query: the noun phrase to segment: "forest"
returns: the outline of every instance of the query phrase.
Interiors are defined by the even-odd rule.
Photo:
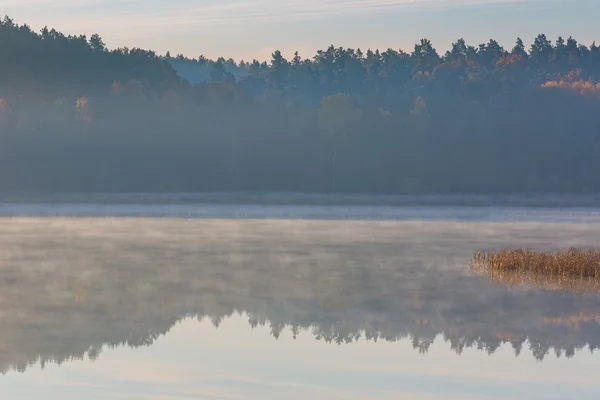
[[[411,51],[340,48],[332,45],[307,58],[297,53],[290,60],[276,50],[268,62],[164,55],[138,48],[108,49],[99,34],[72,36],[47,27],[38,32],[5,16],[0,25],[0,196],[18,193],[199,192],[232,191],[288,191],[321,193],[426,194],[600,193],[600,46],[580,43],[572,37],[551,39],[540,33],[528,47],[520,37],[507,49],[495,40],[473,46],[458,38],[447,52],[437,51],[429,40],[423,38]]]

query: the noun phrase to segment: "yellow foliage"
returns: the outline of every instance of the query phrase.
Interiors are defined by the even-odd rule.
[[[91,108],[89,99],[86,97],[81,97],[76,100],[75,111],[76,109],[76,118],[85,122],[91,122]]]
[[[418,117],[425,118],[423,117],[428,117],[429,115],[428,109],[425,101],[420,95],[415,101],[414,105],[410,112],[411,115]]]
[[[549,81],[542,85],[542,88],[553,89],[558,89],[574,91],[586,96],[595,95],[600,96],[600,82],[595,83],[590,80],[584,80],[580,78],[581,70],[577,69],[572,71],[568,74],[562,77],[559,76],[556,80]]]
[[[555,88],[574,91],[578,92],[582,95],[600,95],[600,83],[595,83],[590,81],[578,80],[580,81],[571,82],[564,80],[557,81],[549,81],[542,85],[543,88]]]
[[[320,128],[332,134],[338,134],[349,130],[356,126],[362,117],[362,110],[356,107],[353,99],[349,94],[339,93],[338,94],[327,96],[322,99],[321,106],[318,111],[318,123]]]

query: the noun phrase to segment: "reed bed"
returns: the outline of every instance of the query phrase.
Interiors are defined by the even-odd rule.
[[[527,285],[533,285],[552,290],[568,291],[581,294],[590,293],[600,294],[600,250],[584,250],[571,248],[567,250],[547,251],[538,251],[527,249],[506,249],[498,251],[492,251],[478,252],[474,254],[470,265],[471,271],[479,275],[488,277],[490,281],[514,286]]]

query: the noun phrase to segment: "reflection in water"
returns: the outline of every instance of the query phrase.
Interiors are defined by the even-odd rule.
[[[569,357],[587,345],[592,351],[600,346],[600,299],[596,296],[581,296],[525,287],[509,288],[468,275],[468,260],[475,249],[519,243],[534,247],[587,246],[598,242],[599,231],[595,225],[575,224],[516,224],[460,222],[388,222],[114,219],[4,219],[0,227],[0,321],[0,370],[24,370],[33,363],[61,362],[84,357],[97,358],[105,346],[112,347],[124,344],[134,347],[150,345],[180,320],[188,317],[209,318],[215,326],[236,312],[244,312],[251,326],[267,325],[276,339],[286,327],[295,334],[307,329],[318,339],[339,344],[352,343],[358,339],[394,341],[408,338],[419,352],[425,353],[439,334],[457,354],[470,346],[493,354],[503,343],[510,343],[517,355],[526,344],[539,361],[551,352]]]
[[[49,364],[43,369],[37,367],[29,368],[26,374],[12,373],[0,377],[0,398],[19,400],[53,398],[64,400],[94,399],[179,400],[209,399],[214,400],[253,399],[276,400],[334,399],[357,400],[372,399],[433,400],[550,399],[597,400],[600,387],[597,377],[600,358],[584,351],[568,361],[548,356],[543,363],[538,362],[527,349],[517,358],[508,344],[501,346],[491,359],[487,354],[474,348],[466,349],[460,357],[454,354],[442,340],[436,340],[425,357],[413,350],[409,339],[397,342],[357,340],[350,345],[338,346],[315,340],[311,332],[301,332],[294,340],[289,329],[284,330],[276,341],[271,337],[267,326],[250,329],[247,314],[224,318],[216,329],[208,317],[199,322],[194,318],[187,318],[174,325],[168,334],[157,339],[152,346],[132,348],[121,346],[105,351],[94,363],[85,358],[60,365]]]
[[[582,277],[578,278],[559,275],[553,275],[529,273],[524,273],[520,271],[502,271],[485,269],[478,265],[472,265],[471,270],[480,277],[487,278],[490,282],[502,284],[510,286],[536,286],[548,290],[567,292],[581,295],[585,294],[596,295],[600,294],[600,279],[595,277]]]
[[[490,281],[514,286],[521,285],[535,285],[546,289],[567,291],[579,294],[600,294],[600,251],[589,249],[585,250],[575,249],[552,251],[534,251],[527,249],[504,249],[499,251],[477,252],[473,255],[470,265],[471,271],[478,275],[487,277]]]

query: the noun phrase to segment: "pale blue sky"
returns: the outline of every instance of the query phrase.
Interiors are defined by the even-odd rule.
[[[60,399],[65,400],[93,399],[100,400],[209,400],[278,399],[303,400],[320,398],[355,400],[370,399],[439,400],[562,399],[597,400],[600,386],[597,376],[600,358],[584,349],[568,360],[549,354],[543,362],[536,361],[526,344],[520,356],[516,358],[510,345],[504,344],[491,357],[484,351],[468,347],[461,357],[449,349],[450,345],[438,338],[425,356],[418,353],[408,339],[397,342],[359,340],[355,343],[340,346],[315,340],[311,332],[302,331],[295,341],[287,328],[277,340],[270,336],[269,327],[249,328],[247,316],[236,315],[223,321],[217,330],[208,321],[184,320],[149,347],[105,349],[95,362],[69,361],[59,367],[50,363],[43,372],[37,364],[23,373],[11,372],[0,380],[0,398],[10,400]]]
[[[268,59],[273,49],[281,49],[286,57],[298,50],[305,56],[312,56],[315,50],[333,44],[347,47],[411,49],[416,41],[422,37],[428,37],[441,52],[448,48],[451,42],[461,36],[474,45],[494,37],[506,47],[511,47],[516,36],[522,36],[527,44],[539,33],[544,31],[553,41],[558,35],[571,36],[587,44],[600,39],[600,0],[128,0],[0,0],[0,12],[8,14],[20,23],[27,23],[37,30],[46,25],[68,33],[100,33],[110,48],[125,46],[151,48],[162,54],[167,50],[195,57],[201,54],[211,57],[223,56],[238,59]]]

